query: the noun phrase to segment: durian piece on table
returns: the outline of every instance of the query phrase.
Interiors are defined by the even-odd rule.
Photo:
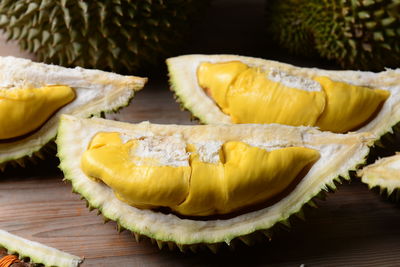
[[[274,61],[248,57],[231,55],[187,55],[168,59],[167,63],[170,77],[171,87],[183,107],[188,110],[203,123],[279,123],[297,126],[301,125],[318,127],[322,130],[343,133],[352,131],[361,132],[371,132],[378,138],[388,132],[392,132],[392,128],[400,121],[400,70],[387,70],[379,73],[355,71],[335,71],[312,68],[303,68]]]
[[[70,66],[75,66],[136,73],[149,66],[156,66],[165,58],[175,53],[177,48],[183,44],[195,20],[200,19],[209,4],[210,0],[196,1],[153,1],[149,0],[137,1],[131,0],[109,1],[53,0],[34,1],[23,0],[0,1],[0,27],[7,35],[9,39],[18,41],[21,48],[37,55],[39,60],[49,63]]]
[[[233,246],[240,240],[249,245],[264,234],[269,238],[275,225],[290,225],[289,217],[295,214],[301,215],[304,204],[313,205],[312,199],[324,191],[335,188],[335,183],[342,178],[349,179],[349,172],[364,163],[374,136],[368,133],[350,133],[345,135],[319,131],[311,127],[295,127],[275,124],[267,125],[205,125],[191,126],[151,124],[147,122],[132,124],[95,118],[85,119],[62,115],[57,140],[60,167],[66,179],[72,183],[73,190],[85,198],[90,209],[98,209],[106,219],[116,221],[121,229],[132,231],[137,239],[144,235],[155,241],[160,248],[167,246],[171,249],[178,247],[182,251],[189,249],[196,251],[198,247],[208,246],[213,252],[222,244]]]
[[[346,69],[375,70],[381,71],[387,68],[400,67],[400,2],[396,0],[367,0],[363,1],[341,0],[267,0],[267,20],[266,27],[271,35],[281,47],[295,54],[299,54],[310,57],[319,57],[333,61]]]
[[[128,105],[135,93],[143,87],[146,82],[146,78],[131,76],[125,76],[97,70],[84,69],[79,67],[69,68],[33,62],[25,59],[10,57],[0,57],[0,169],[4,169],[7,164],[24,166],[27,160],[34,160],[45,157],[43,152],[51,148],[51,141],[56,137],[58,121],[61,114],[69,114],[80,117],[98,116],[105,112],[112,112]]]
[[[73,267],[79,266],[83,261],[83,259],[77,256],[72,255],[36,242],[28,240],[12,234],[3,230],[0,230],[0,266],[6,266],[4,267],[12,266],[13,263],[17,264],[18,263],[25,267],[44,266]],[[23,260],[29,258],[28,262]]]
[[[387,196],[395,195],[396,200],[400,198],[399,188],[400,190],[400,152],[395,155],[379,159],[374,163],[365,167],[357,172],[358,176],[360,176],[362,181],[368,185],[370,189],[377,187],[379,188],[381,193],[386,192]]]

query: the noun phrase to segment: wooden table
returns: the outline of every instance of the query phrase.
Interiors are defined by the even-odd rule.
[[[129,232],[117,233],[115,222],[104,224],[101,216],[96,216],[96,211],[89,212],[79,196],[71,193],[71,185],[62,181],[63,175],[57,168],[57,159],[51,158],[36,165],[23,169],[9,169],[0,176],[0,228],[30,239],[55,247],[73,254],[85,257],[84,266],[161,266],[248,265],[299,266],[303,264],[309,266],[400,266],[400,205],[386,200],[358,181],[341,185],[336,193],[328,193],[326,201],[317,201],[319,209],[306,209],[306,221],[296,220],[291,230],[277,232],[271,242],[266,242],[250,247],[240,246],[234,252],[224,248],[216,255],[206,251],[196,254],[176,251],[160,250],[147,239],[137,243]],[[158,123],[175,123],[190,124],[190,113],[180,111],[179,105],[175,103],[166,81],[150,83],[142,93],[141,91],[129,106],[110,118],[133,122],[147,120]]]

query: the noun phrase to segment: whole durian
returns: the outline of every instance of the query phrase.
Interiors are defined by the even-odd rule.
[[[344,68],[368,70],[381,70],[385,67],[400,67],[400,0],[285,0],[269,0],[267,4],[268,16],[268,30],[281,46],[293,53],[312,56],[317,55],[323,58],[335,61]]]
[[[17,40],[22,48],[36,54],[40,60],[61,65],[72,65],[117,71],[136,71],[140,68],[153,65],[172,53],[182,41],[190,26],[190,22],[208,6],[209,1],[181,0],[166,1],[160,0],[151,0],[135,1],[131,0],[97,1],[71,0],[6,0],[0,2],[0,26],[8,35],[8,39]]]

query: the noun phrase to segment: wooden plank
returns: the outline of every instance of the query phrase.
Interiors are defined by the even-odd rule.
[[[165,265],[169,266],[204,265],[246,265],[250,264],[283,266],[298,266],[302,264],[309,266],[400,266],[400,218],[399,205],[385,200],[375,193],[368,190],[366,186],[357,181],[350,184],[340,185],[337,193],[328,195],[327,201],[318,201],[319,209],[306,209],[306,221],[296,220],[292,229],[288,232],[282,230],[276,233],[271,242],[264,242],[253,247],[239,246],[234,252],[223,248],[218,255],[204,251],[197,254],[163,250],[159,251],[157,247],[146,240],[137,243],[129,232],[117,234],[115,222],[104,224],[101,216],[96,216],[96,211],[89,212],[85,206],[85,202],[77,195],[71,193],[71,185],[62,182],[62,175],[57,169],[57,160],[53,158],[26,169],[9,169],[0,177],[0,228],[22,236],[66,251],[87,258],[82,266],[154,266]],[[137,96],[128,108],[124,109],[117,115],[108,116],[115,119],[134,122],[145,120],[160,123],[178,123],[191,124],[189,113],[180,111],[165,82],[152,84]]]

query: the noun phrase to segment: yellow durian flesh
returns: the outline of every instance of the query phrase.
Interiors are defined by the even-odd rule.
[[[323,91],[318,91],[310,92],[285,86],[280,83],[269,80],[265,78],[265,74],[253,68],[250,68],[238,75],[236,80],[229,87],[227,94],[230,112],[233,122],[238,123],[277,123],[296,126],[305,125],[313,125],[324,110],[325,104],[325,97]]]
[[[81,158],[81,166],[86,175],[96,180],[101,180],[111,188],[119,199],[135,207],[142,208],[168,207],[179,214],[189,216],[205,216],[230,213],[246,207],[264,202],[283,192],[298,176],[302,171],[319,158],[319,153],[312,149],[301,147],[290,147],[268,151],[236,141],[230,141],[223,144],[219,151],[219,161],[215,163],[203,162],[192,144],[187,144],[187,150],[190,154],[188,166],[174,166],[166,165],[160,166],[156,159],[152,160],[146,159],[140,165],[136,164],[137,156],[133,154],[137,140],[133,139],[123,143],[118,133],[98,133],[93,139]]]
[[[233,123],[278,123],[296,126],[302,125],[309,126],[319,126],[323,130],[342,133],[354,130],[367,122],[373,117],[390,94],[388,91],[352,85],[345,83],[333,81],[327,77],[317,76],[312,79],[321,85],[321,91],[305,90],[288,86],[282,83],[270,79],[267,72],[254,68],[244,68],[245,64],[238,61],[219,63],[212,63],[204,62],[199,65],[197,73],[199,84],[221,108],[223,112],[231,117]],[[219,79],[224,76],[221,72],[232,72],[230,79]],[[238,71],[237,63],[243,71]]]
[[[324,111],[317,121],[316,126],[320,127],[321,130],[329,130],[340,133],[355,129],[361,126],[370,119],[379,108],[390,95],[388,91],[377,89],[371,90],[370,88],[352,85],[346,83],[333,81],[327,77],[316,77],[313,79],[321,84],[326,94],[328,102]]]
[[[71,87],[60,85],[51,85],[38,88],[21,88],[9,90],[4,89],[0,89],[0,139],[7,139],[19,137],[29,133],[35,130],[41,126],[47,121],[50,116],[60,108],[69,103],[75,98],[75,92]]]
[[[102,181],[113,189],[119,199],[133,206],[144,208],[151,208],[159,206],[165,206],[176,205],[182,202],[186,196],[189,188],[190,170],[189,166],[176,167],[166,166],[159,166],[156,161],[146,160],[147,165],[136,165],[132,159],[131,152],[135,147],[137,141],[133,140],[123,143],[118,133],[99,133],[93,139],[87,150],[83,154],[81,162],[81,167],[89,177]]]
[[[312,149],[300,147],[291,147],[274,150],[269,152],[259,148],[250,146],[242,142],[231,141],[222,145],[220,152],[220,162],[216,164],[202,162],[197,153],[192,154],[190,160],[192,171],[190,187],[188,196],[182,204],[172,209],[183,215],[189,215],[204,216],[218,214],[227,214],[254,205],[267,201],[285,190],[295,179],[304,168],[313,163],[319,158],[319,153]]]
[[[208,91],[212,98],[216,100],[218,104],[224,112],[229,113],[228,108],[226,93],[227,93],[227,86],[233,82],[240,73],[250,68],[245,64],[238,61],[234,61],[218,64],[218,65],[206,62],[200,65],[198,69],[197,75],[199,76],[199,83],[201,87]]]

